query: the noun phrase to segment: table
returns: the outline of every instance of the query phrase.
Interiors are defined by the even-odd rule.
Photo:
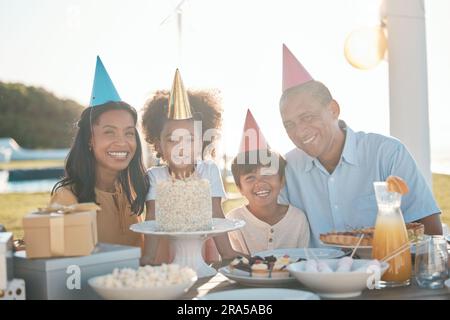
[[[361,296],[348,299],[357,300],[426,300],[430,299],[435,300],[450,300],[450,290],[445,287],[442,289],[422,289],[417,286],[414,279],[411,280],[412,284],[406,287],[390,288],[368,290],[364,290]],[[233,289],[252,288],[238,284],[219,273],[214,276],[206,278],[199,279],[195,285],[190,289],[182,299],[192,300],[190,299],[201,297],[209,293]],[[303,286],[298,282],[294,282],[291,284],[283,286],[283,288],[312,291]]]
[[[370,290],[368,289],[364,290],[361,296],[347,299],[354,300],[429,300],[450,300],[450,290],[446,287],[439,289],[425,289],[418,287],[413,275],[409,286],[403,287],[378,289]],[[214,276],[199,279],[191,289],[181,298],[190,300],[194,298],[201,297],[209,293],[217,292],[226,290],[246,288],[250,288],[252,287],[242,285],[229,279],[220,273],[218,273]],[[279,288],[295,289],[308,291],[312,291],[298,282],[293,282],[293,283]],[[217,268],[221,266],[217,264]]]
[[[413,278],[410,285],[406,287],[389,288],[369,290],[368,289],[363,291],[362,295],[351,299],[356,300],[426,300],[430,299],[435,300],[450,300],[450,290],[445,287],[442,289],[422,289],[417,286]],[[219,273],[214,276],[200,279],[197,282],[186,294],[183,298],[190,300],[197,297],[201,297],[209,293],[227,290],[245,288],[252,288],[241,285],[233,281]],[[309,289],[297,282],[283,286],[283,288],[295,289],[309,291]]]

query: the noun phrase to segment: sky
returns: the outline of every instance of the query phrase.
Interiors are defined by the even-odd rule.
[[[220,89],[224,111],[224,120],[222,146],[227,154],[234,155],[238,150],[246,109],[250,108],[271,146],[283,153],[293,148],[282,126],[277,103],[281,93],[281,54],[282,42],[288,46],[314,78],[325,83],[341,106],[341,116],[354,130],[389,134],[388,61],[383,61],[374,68],[366,71],[356,69],[347,62],[343,54],[345,40],[350,33],[358,28],[374,26],[379,22],[379,0],[281,0],[277,1],[251,0],[187,0],[183,7],[183,30],[181,43],[178,38],[175,14],[164,22],[180,1],[156,0],[94,0],[0,0],[0,81],[17,82],[43,87],[60,97],[73,99],[84,105],[88,104],[91,92],[96,56],[100,55],[122,99],[140,110],[147,99],[158,89],[170,89],[176,67],[180,69],[185,86],[190,89]],[[450,104],[447,94],[450,82],[450,19],[450,0],[425,0],[426,18],[431,149],[432,153],[432,168],[450,173]]]

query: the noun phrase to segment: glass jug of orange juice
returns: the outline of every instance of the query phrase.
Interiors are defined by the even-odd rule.
[[[387,182],[374,182],[374,187],[376,195],[378,210],[374,234],[372,253],[372,258],[381,260],[408,241],[408,236],[402,213],[400,209],[401,199],[401,194],[396,192],[389,192],[387,186]],[[388,287],[405,286],[410,284],[411,272],[411,254],[409,249],[388,261],[390,266],[381,279],[379,283],[379,287]]]

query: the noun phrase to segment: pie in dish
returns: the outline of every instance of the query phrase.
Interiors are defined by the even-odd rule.
[[[324,234],[320,234],[320,239],[323,243],[328,244],[332,244],[348,246],[353,246],[357,244],[362,234],[365,234],[359,246],[372,246],[373,236],[375,228],[373,227],[368,227],[370,228],[356,229],[350,231],[340,232],[331,232]],[[406,223],[409,240],[414,241],[423,236],[424,234],[424,225],[420,223],[412,222],[414,223]]]

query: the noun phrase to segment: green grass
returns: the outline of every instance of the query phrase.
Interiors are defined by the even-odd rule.
[[[28,161],[24,160],[25,161],[13,161],[6,163],[0,163],[0,170],[26,169],[39,169],[53,167],[64,167],[64,160],[32,160]]]
[[[23,238],[22,221],[22,217],[32,211],[47,204],[50,197],[50,193],[10,193],[8,194],[0,194],[0,224],[5,225],[8,230],[14,233],[15,238]],[[441,216],[443,222],[450,226],[450,175],[433,174],[433,192],[440,207],[443,213]],[[228,200],[223,203],[225,213],[245,203],[245,199],[241,198]],[[236,192],[238,191],[235,185],[228,183],[225,185],[227,192]]]
[[[437,174],[433,174],[433,193],[443,214],[441,216],[442,223],[446,223],[450,228],[450,175]]]
[[[50,194],[46,192],[42,193],[16,193],[0,194],[0,224],[3,224],[7,229],[9,231],[13,232],[15,238],[23,238],[22,219],[24,215],[35,210],[39,207],[44,207],[47,205],[50,198]]]

